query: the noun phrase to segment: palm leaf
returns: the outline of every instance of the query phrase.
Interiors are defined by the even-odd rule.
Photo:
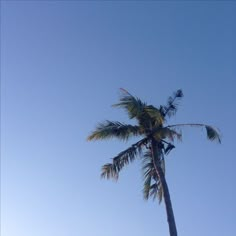
[[[150,154],[148,153],[146,153],[143,160],[143,168],[142,166],[143,174],[144,183],[143,192],[143,196],[145,200],[148,200],[150,195],[151,187],[154,180],[156,183],[155,179],[159,179],[158,178],[156,174],[152,159],[151,157],[150,159]]]
[[[218,131],[212,127],[208,125],[205,126],[206,130],[208,139],[212,140],[216,140],[220,143],[221,143],[221,139]]]
[[[151,197],[152,197],[154,201],[157,197],[160,203],[162,201],[163,191],[159,178],[155,170],[155,169],[152,156],[151,151],[147,151],[144,156],[143,161],[143,166],[142,166],[144,182],[143,192],[143,196],[145,200],[147,200]],[[163,159],[159,161],[161,162],[161,167],[163,170],[164,173],[165,171],[165,166],[164,159]]]
[[[175,115],[179,101],[183,96],[183,93],[181,89],[178,90],[170,97],[169,98],[166,106],[160,106],[160,110],[164,118],[166,115],[170,117],[170,116]]]
[[[109,163],[103,166],[102,169],[101,177],[104,178],[111,179],[109,178],[118,179],[119,176],[119,172],[123,169],[122,168],[132,162],[140,155],[141,155],[143,147],[145,147],[146,143],[148,142],[148,138],[144,138],[137,142],[127,149],[121,152],[115,157],[112,159],[112,163]]]
[[[104,178],[110,179],[111,178],[117,180],[119,176],[119,171],[117,171],[116,166],[111,163],[108,163],[102,166],[102,170],[101,177]]]
[[[123,89],[122,90],[121,88],[122,94],[120,98],[120,102],[116,104],[113,105],[113,107],[120,107],[125,109],[128,113],[130,119],[137,118],[141,114],[143,110],[146,105],[146,104],[141,101],[140,99],[133,96],[130,93]]]
[[[114,121],[109,121],[107,120],[106,122],[100,123],[88,138],[88,140],[97,140],[114,138],[114,137],[122,140],[126,140],[130,138],[131,136],[135,136],[140,135],[140,128],[137,126],[130,125]]]
[[[145,200],[148,200],[150,195],[150,191],[152,178],[150,174],[149,176],[147,176],[144,182],[143,192],[143,196]]]

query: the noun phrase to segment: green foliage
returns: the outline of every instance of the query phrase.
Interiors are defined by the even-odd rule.
[[[102,170],[101,177],[109,179],[112,178],[117,180],[119,176],[119,172],[121,171],[123,167],[134,161],[138,156],[142,155],[142,148],[146,146],[148,139],[146,138],[144,138],[134,144],[132,146],[121,152],[116,156],[112,159],[112,163],[105,164],[102,168]]]
[[[157,173],[154,166],[154,162],[152,154],[150,150],[149,150],[144,154],[143,159],[142,166],[144,183],[143,192],[143,196],[145,200],[147,200],[151,197],[152,197],[154,201],[157,197],[159,200],[159,204],[162,200],[163,195],[163,191],[162,186]],[[160,165],[163,171],[164,174],[165,172],[165,163],[164,158],[159,157],[161,158],[159,159]]]
[[[133,96],[125,90],[123,89],[121,89],[122,93],[119,103],[113,105],[113,107],[119,107],[124,108],[127,112],[129,116],[130,119],[137,118],[140,116],[143,110],[146,105],[146,104],[141,101],[140,99]]]
[[[166,127],[165,127],[157,129],[154,133],[153,131],[153,135],[154,137],[157,141],[165,139],[169,140],[173,142],[176,139],[181,141],[182,137],[182,134],[174,130],[170,129]]]
[[[140,127],[145,132],[146,132],[150,131],[153,127],[162,126],[163,124],[163,117],[160,111],[155,107],[151,105],[147,105],[146,103],[141,101],[140,99],[133,96],[129,93],[126,90],[122,89],[122,94],[119,103],[112,105],[115,107],[119,107],[124,108],[127,112],[129,116],[130,120],[131,119],[135,118],[138,122]]]
[[[88,138],[89,141],[92,140],[107,139],[114,138],[114,137],[122,140],[126,140],[130,138],[132,136],[137,136],[141,134],[140,131],[140,127],[138,126],[129,125],[115,121],[108,121],[108,120],[103,123],[100,123]]]
[[[182,90],[178,89],[180,90],[177,90],[170,98],[169,96],[168,102],[166,106],[160,106],[161,113],[163,114],[163,117],[167,116],[166,115],[170,117],[170,116],[175,115],[175,114],[177,110],[178,103],[183,96],[183,94]]]
[[[208,125],[206,125],[205,128],[206,128],[207,136],[209,140],[216,140],[220,143],[221,143],[221,139],[218,131],[212,127]]]
[[[146,105],[148,106],[145,106],[142,113],[140,117],[139,116],[140,125],[142,125],[147,128],[152,129],[154,127],[162,127],[164,120],[162,115],[160,111],[155,107],[151,105]]]
[[[130,119],[136,118],[138,124],[136,125],[125,124],[117,121],[106,121],[102,123],[99,123],[95,130],[88,136],[88,141],[115,138],[126,141],[132,137],[141,137],[141,140],[135,143],[125,150],[121,152],[113,158],[111,163],[105,164],[102,168],[101,177],[109,179],[118,179],[120,171],[127,165],[137,159],[137,157],[141,157],[142,161],[143,179],[144,186],[143,189],[143,195],[145,199],[149,199],[151,197],[158,198],[161,203],[163,196],[163,192],[162,185],[159,179],[159,174],[155,165],[159,165],[165,175],[165,156],[175,147],[173,143],[176,139],[181,140],[182,135],[181,132],[182,128],[187,126],[198,127],[203,127],[206,129],[208,140],[221,142],[219,132],[211,126],[203,124],[180,124],[164,126],[166,116],[170,117],[176,113],[178,103],[183,96],[182,90],[178,90],[169,98],[166,106],[160,106],[159,109],[151,105],[148,105],[132,95],[122,88],[122,94],[119,103],[112,106],[117,107],[121,107],[127,112]],[[154,164],[154,159],[152,140],[157,141],[157,153],[158,159]]]

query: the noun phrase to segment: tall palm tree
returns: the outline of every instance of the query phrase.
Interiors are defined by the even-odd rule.
[[[207,138],[212,141],[215,140],[219,142],[221,141],[218,131],[214,128],[208,125],[202,124],[185,124],[165,125],[167,118],[175,114],[177,110],[177,105],[183,94],[181,90],[177,90],[171,97],[169,97],[167,105],[157,108],[142,101],[138,98],[133,96],[125,90],[121,89],[122,92],[119,103],[112,106],[117,107],[121,107],[127,112],[130,119],[136,119],[137,125],[126,124],[116,121],[106,121],[102,123],[99,123],[95,130],[88,136],[88,140],[101,140],[115,138],[125,141],[133,137],[140,137],[140,140],[121,152],[113,158],[111,163],[105,164],[102,168],[101,177],[109,179],[111,178],[118,179],[119,173],[123,167],[134,161],[136,158],[141,156],[144,180],[143,194],[145,199],[149,199],[149,197],[158,198],[160,203],[164,199],[166,210],[170,236],[177,236],[177,232],[174,215],[169,192],[165,176],[165,156],[174,148],[173,141],[176,139],[181,139],[181,130],[184,126],[203,127],[206,129]]]

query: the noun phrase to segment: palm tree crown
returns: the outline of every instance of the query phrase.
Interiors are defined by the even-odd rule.
[[[88,136],[88,140],[101,140],[115,138],[125,141],[133,137],[140,137],[140,140],[118,154],[113,158],[111,163],[105,164],[102,168],[101,176],[108,179],[118,179],[119,173],[123,167],[134,161],[137,157],[141,157],[142,161],[143,177],[144,181],[143,194],[145,199],[149,199],[149,197],[158,198],[160,203],[164,196],[167,212],[169,225],[174,219],[171,204],[169,197],[169,193],[165,179],[165,156],[175,147],[173,143],[175,139],[181,139],[181,128],[185,126],[202,127],[206,129],[207,138],[212,141],[214,140],[221,142],[219,133],[216,129],[208,125],[202,124],[178,124],[165,126],[166,119],[176,113],[179,100],[184,96],[181,90],[177,90],[168,100],[167,105],[158,108],[147,104],[123,89],[121,89],[121,96],[119,101],[120,102],[112,106],[123,108],[127,113],[130,119],[134,119],[137,121],[137,125],[126,124],[116,121],[107,121],[98,124],[95,130]],[[170,227],[170,235],[177,235],[177,230]]]

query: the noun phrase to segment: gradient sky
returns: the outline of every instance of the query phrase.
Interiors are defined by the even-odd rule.
[[[236,189],[235,126],[236,52],[235,48],[236,36],[236,2],[216,1],[184,2],[166,1],[128,1],[1,1],[1,187],[1,236],[127,236],[162,236],[169,235],[164,205],[152,200],[145,202],[142,196],[142,178],[139,160],[123,170],[117,183],[100,179],[100,168],[119,152],[127,147],[130,143],[123,143],[113,140],[109,142],[87,142],[86,138],[95,127],[97,123],[106,119],[129,122],[125,113],[121,110],[110,107],[119,99],[119,88],[123,88],[147,102],[157,106],[165,103],[170,94],[180,88],[184,91],[184,96],[176,116],[169,120],[169,124],[191,122],[210,124],[220,129],[222,134],[222,144],[211,143],[206,139],[204,129],[187,129],[183,131],[183,139],[166,159],[167,169],[166,177],[169,185],[179,236],[236,236]]]

